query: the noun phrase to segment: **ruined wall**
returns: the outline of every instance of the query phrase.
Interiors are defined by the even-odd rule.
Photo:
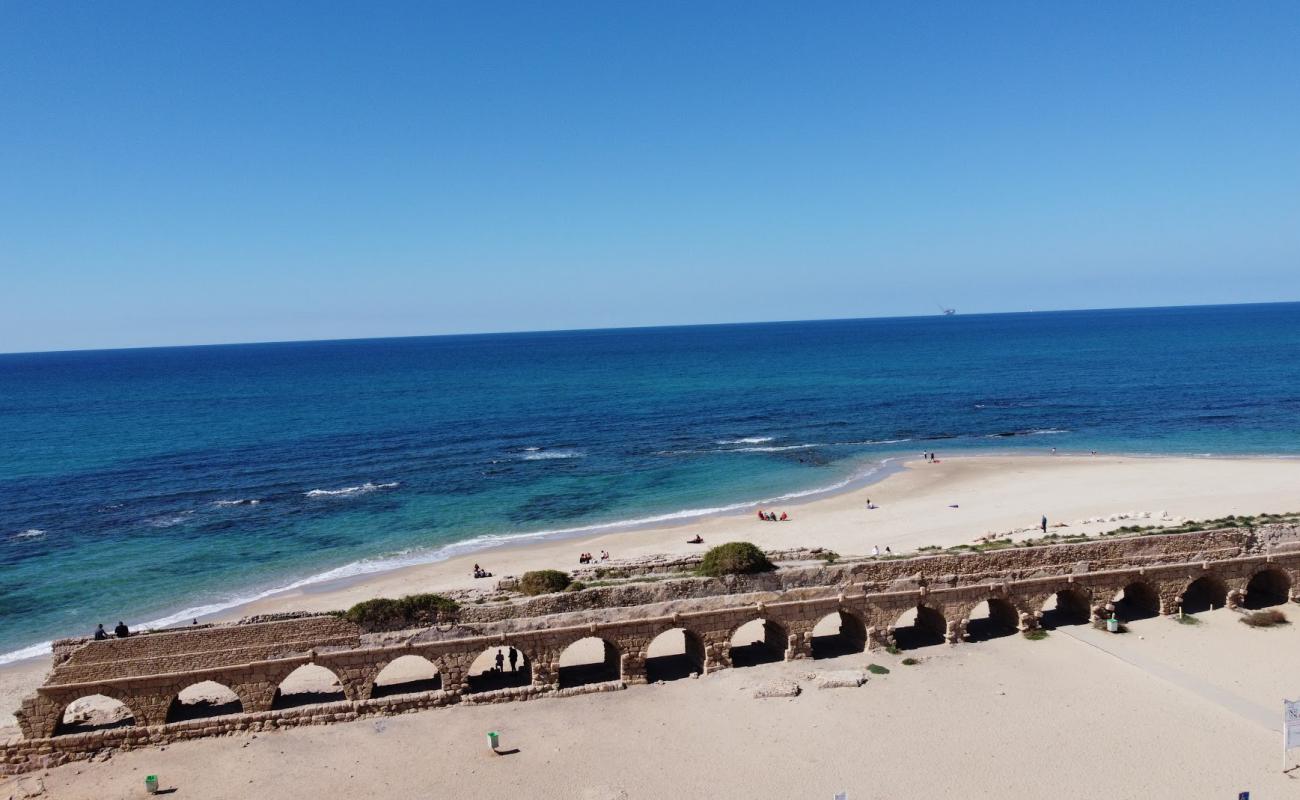
[[[1155,613],[1176,613],[1191,582],[1210,576],[1229,604],[1247,599],[1253,577],[1266,572],[1289,600],[1300,582],[1300,553],[1243,531],[1229,530],[1188,534],[1106,539],[1087,543],[784,569],[770,574],[719,579],[685,579],[545,596],[506,606],[465,607],[459,624],[397,633],[367,634],[337,616],[289,616],[242,624],[187,628],[118,640],[61,643],[62,661],[17,713],[24,736],[0,748],[0,769],[15,772],[91,755],[106,748],[132,747],[229,732],[328,722],[460,702],[483,703],[616,688],[645,681],[649,643],[663,632],[681,628],[692,644],[687,653],[704,673],[732,667],[733,636],[740,627],[759,618],[767,624],[761,641],[775,658],[794,659],[813,656],[813,629],[821,619],[837,612],[853,643],[871,647],[894,644],[900,615],[918,609],[929,632],[952,644],[966,639],[973,609],[990,601],[1000,622],[1028,631],[1039,624],[1047,600],[1064,591],[1094,618],[1106,614],[1121,591],[1146,592]],[[133,715],[133,727],[59,735],[63,711],[72,701],[96,693],[122,701]],[[276,708],[279,687],[289,674],[308,663],[333,671],[347,699],[297,708]],[[592,685],[561,689],[561,654],[575,641],[598,636],[617,679]],[[229,687],[239,699],[242,712],[193,721],[169,721],[182,689],[209,679]],[[508,644],[520,650],[530,670],[521,686],[481,691],[471,681],[471,664],[485,650]],[[405,654],[426,657],[437,670],[442,687],[389,697],[372,698],[382,668]]]

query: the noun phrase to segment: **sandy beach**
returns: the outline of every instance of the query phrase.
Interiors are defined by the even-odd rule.
[[[1134,512],[1152,512],[1152,523],[1165,511],[1174,519],[1205,519],[1233,514],[1292,511],[1300,508],[1300,460],[1260,458],[1230,459],[1059,455],[940,458],[938,464],[915,459],[878,483],[781,509],[792,517],[788,522],[761,522],[751,513],[708,518],[684,525],[612,532],[594,536],[507,546],[445,561],[306,587],[275,595],[214,617],[223,621],[274,611],[342,609],[367,598],[462,588],[490,588],[499,577],[542,568],[574,569],[579,552],[610,551],[613,563],[657,554],[699,552],[711,544],[747,539],[765,548],[826,547],[845,555],[866,554],[874,547],[904,554],[925,546],[967,543],[990,533],[1023,538],[1035,536],[1043,514],[1063,533],[1100,533],[1135,521],[1078,523],[1085,519]],[[0,667],[0,729],[14,725],[11,711],[43,678],[48,661],[34,659]],[[484,581],[471,577],[473,563],[481,563],[497,577]],[[703,546],[685,543],[697,533],[705,540]]]
[[[188,798],[277,797],[517,797],[598,800],[680,797],[757,798],[906,797],[1041,798],[1045,797],[1184,798],[1232,797],[1246,789],[1259,798],[1292,796],[1300,779],[1280,772],[1279,730],[1282,697],[1296,692],[1293,677],[1300,666],[1300,628],[1253,629],[1236,622],[1236,612],[1221,610],[1202,615],[1202,624],[1190,627],[1162,617],[1133,624],[1131,633],[1113,637],[1085,626],[1059,629],[1040,642],[1013,636],[977,644],[929,647],[912,653],[921,663],[909,667],[885,652],[728,670],[704,678],[631,688],[626,691],[489,706],[467,706],[283,732],[201,740],[114,755],[107,763],[73,763],[43,773],[47,796],[64,800],[136,796],[145,774],[158,774],[162,785]],[[817,689],[812,674],[862,668],[870,662],[890,669],[858,688]],[[755,699],[754,689],[781,679],[799,682],[804,692],[794,698]],[[484,744],[486,730],[500,731],[506,756],[493,755]]]

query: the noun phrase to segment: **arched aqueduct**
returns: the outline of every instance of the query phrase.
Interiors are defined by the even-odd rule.
[[[1263,606],[1294,601],[1300,578],[1300,541],[1288,525],[1265,531],[1228,530],[1096,540],[1085,543],[787,568],[765,575],[719,579],[688,578],[551,595],[519,603],[468,606],[440,627],[369,634],[335,615],[291,616],[234,624],[190,627],[106,641],[66,640],[55,644],[55,665],[47,680],[17,711],[23,735],[0,750],[4,772],[16,772],[90,755],[106,748],[126,748],[241,730],[259,730],[461,703],[498,702],[613,688],[770,661],[834,656],[887,645],[906,647],[967,641],[1116,614],[1126,620],[1227,605]],[[68,705],[93,694],[119,701],[128,709],[115,728],[87,731],[64,721]],[[288,677],[305,666],[337,679],[335,687],[295,695],[280,691]],[[197,683],[228,690],[223,701],[190,705],[183,695]],[[385,668],[399,659],[425,671],[403,685],[384,681]],[[583,664],[566,664],[571,646],[588,654]]]

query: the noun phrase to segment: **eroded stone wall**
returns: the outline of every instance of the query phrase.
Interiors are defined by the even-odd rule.
[[[694,578],[546,596],[506,606],[468,606],[457,624],[398,633],[370,634],[335,616],[292,616],[244,624],[186,628],[117,640],[60,643],[63,657],[42,687],[24,701],[18,715],[24,735],[0,750],[0,766],[10,773],[100,751],[238,731],[316,723],[464,702],[497,702],[577,691],[559,688],[561,654],[575,642],[592,636],[603,640],[606,663],[616,666],[618,680],[597,685],[603,690],[646,681],[647,650],[656,637],[675,628],[687,632],[692,658],[705,673],[732,667],[733,635],[749,621],[765,620],[762,642],[777,658],[794,659],[813,656],[813,628],[824,618],[835,613],[856,642],[872,647],[893,644],[900,616],[917,609],[932,632],[952,644],[966,638],[973,610],[986,601],[996,606],[998,620],[1026,631],[1037,626],[1049,597],[1065,591],[1094,617],[1104,615],[1121,592],[1149,595],[1155,611],[1174,614],[1192,582],[1208,576],[1230,604],[1245,599],[1252,577],[1267,572],[1291,599],[1300,580],[1300,551],[1276,545],[1286,536],[1269,535],[1266,549],[1254,532],[1228,530],[1188,534],[1106,539],[1088,543],[782,569],[772,574],[716,579]],[[64,709],[75,700],[95,693],[122,701],[133,715],[133,727],[58,736]],[[345,700],[300,708],[276,709],[277,690],[288,675],[306,663],[329,669],[337,678]],[[181,690],[204,680],[228,686],[240,700],[241,713],[190,721],[168,721]],[[403,655],[421,656],[437,668],[440,689],[373,699],[376,680],[383,668]],[[517,648],[529,670],[524,685],[478,692],[470,679],[471,664],[485,651],[505,645]]]

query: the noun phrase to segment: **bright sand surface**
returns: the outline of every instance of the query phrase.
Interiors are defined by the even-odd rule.
[[[1128,634],[1110,635],[1085,626],[1058,629],[1039,642],[1013,636],[976,644],[928,647],[907,654],[922,660],[913,667],[884,652],[720,671],[704,678],[576,697],[447,709],[278,732],[199,740],[115,755],[107,763],[71,763],[44,774],[48,796],[64,800],[138,796],[146,773],[185,798],[289,797],[480,798],[516,797],[591,800],[654,798],[830,798],[842,790],[853,800],[890,797],[1019,798],[1225,798],[1250,789],[1252,798],[1293,797],[1300,789],[1300,773],[1281,774],[1281,698],[1300,695],[1300,626],[1248,629],[1230,609],[1201,614],[1202,624],[1191,627],[1163,617],[1134,622]],[[891,669],[858,688],[817,689],[809,673],[861,668],[871,661]],[[794,698],[755,699],[752,690],[782,678],[799,681],[804,693]],[[500,731],[505,755],[494,755],[486,748],[485,731]]]
[[[420,565],[281,593],[221,615],[222,620],[271,611],[341,609],[366,598],[459,588],[490,587],[495,581],[470,578],[473,563],[480,563],[500,577],[539,568],[573,568],[580,552],[610,551],[615,561],[656,554],[698,552],[713,544],[744,538],[768,549],[822,545],[845,555],[869,553],[873,545],[903,554],[922,546],[967,543],[989,532],[1026,531],[1018,537],[1032,536],[1041,516],[1070,525],[1062,533],[1097,533],[1132,522],[1075,524],[1080,519],[1135,511],[1197,519],[1228,515],[1300,510],[1300,460],[1257,458],[1232,459],[1092,456],[1014,456],[943,458],[936,465],[915,460],[877,484],[799,504],[779,507],[792,515],[791,522],[762,523],[752,513],[706,518],[687,525],[620,531],[582,538],[534,542],[494,549],[434,564]],[[0,669],[0,726],[13,724],[10,711],[41,682],[48,664],[34,659]],[[685,544],[696,532],[706,540],[704,545]],[[866,509],[867,498],[879,508]]]

